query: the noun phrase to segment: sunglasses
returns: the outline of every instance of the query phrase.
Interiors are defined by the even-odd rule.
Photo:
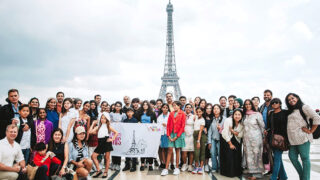
[[[272,102],[271,104],[273,105],[274,104],[280,104],[280,102]]]

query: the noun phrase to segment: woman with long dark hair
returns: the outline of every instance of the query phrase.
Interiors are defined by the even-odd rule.
[[[38,98],[34,97],[32,98],[31,98],[28,104],[30,109],[30,114],[28,115],[33,117],[32,118],[35,122],[38,118],[37,116],[39,109],[40,105],[39,100]]]
[[[93,128],[97,126],[98,124],[99,123],[94,123],[92,122],[97,121],[98,115],[97,105],[96,101],[92,100],[90,101],[85,101],[83,105],[83,111],[86,112],[89,117],[87,127],[89,128]],[[98,145],[98,140],[97,133],[91,133],[89,130],[87,133],[88,137],[87,138],[89,154],[90,158],[93,153],[95,149]],[[93,166],[93,170],[96,170],[96,168],[97,167]]]
[[[160,168],[164,168],[165,166],[167,150],[168,150],[168,140],[169,142],[167,135],[166,136],[167,123],[170,111],[169,106],[168,104],[164,103],[159,109],[159,115],[157,119],[157,123],[161,125],[162,129],[161,136],[161,141],[159,149],[159,154],[160,164],[161,162]]]
[[[59,113],[57,112],[56,103],[57,103],[55,98],[49,98],[46,103],[45,109],[47,114],[47,119],[53,123],[53,129],[54,129],[58,128],[59,124]]]
[[[261,178],[264,171],[262,156],[263,152],[263,139],[265,127],[262,115],[256,110],[254,104],[249,98],[244,101],[244,106],[243,111],[245,116],[243,124],[244,128],[243,141],[243,163],[244,173],[249,174],[248,179],[252,179]]]
[[[208,103],[205,105],[203,117],[205,120],[205,124],[203,136],[208,136],[208,131],[210,127],[213,120],[214,115],[213,114],[213,107],[211,103]],[[210,156],[211,158],[210,148],[208,148],[208,143],[206,146],[205,153],[204,170],[205,172],[209,172],[209,166],[208,164]],[[200,108],[202,104],[206,103],[206,101],[204,99],[200,101]]]
[[[73,102],[71,98],[66,98],[63,100],[61,113],[59,117],[59,128],[63,130],[64,134],[63,142],[71,142],[74,133],[73,130],[73,121],[76,117],[76,114],[69,110],[72,108],[73,104]]]
[[[223,137],[220,141],[220,174],[224,176],[231,177],[240,177],[242,174],[242,168],[241,164],[242,158],[242,143],[243,129],[242,122],[243,114],[241,109],[234,109],[233,113],[231,117],[226,119],[224,123],[224,128],[222,131],[222,137]]]
[[[285,99],[286,104],[288,108],[288,121],[287,128],[288,138],[290,143],[289,156],[290,160],[295,168],[299,175],[300,179],[306,180],[310,180],[310,173],[311,167],[309,153],[310,155],[310,144],[313,140],[313,136],[312,134],[316,129],[320,123],[320,118],[318,114],[311,108],[307,105],[305,105],[297,94],[293,93],[289,93]],[[310,119],[313,119],[313,124],[310,128]],[[302,161],[302,165],[298,159],[299,155]]]
[[[193,166],[192,166],[194,155],[194,139],[193,135],[194,131],[194,116],[192,113],[193,108],[191,104],[190,105],[189,103],[185,105],[186,118],[185,133],[185,147],[182,148],[182,158],[183,164],[181,170],[181,171],[185,171],[187,170],[190,172],[194,171],[193,170]],[[187,163],[187,156],[188,158],[188,166]]]

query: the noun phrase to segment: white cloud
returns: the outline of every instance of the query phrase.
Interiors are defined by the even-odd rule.
[[[313,34],[309,28],[305,23],[300,21],[301,22],[296,22],[293,26],[293,28],[296,32],[304,37],[308,40],[309,40],[313,38]]]
[[[285,66],[295,66],[301,68],[301,66],[306,64],[306,62],[305,58],[300,55],[296,55],[292,57],[292,58],[285,61]]]

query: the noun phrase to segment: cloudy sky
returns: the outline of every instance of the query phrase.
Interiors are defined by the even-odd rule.
[[[39,97],[43,106],[47,98],[54,96],[57,91],[64,91],[67,97],[80,97],[84,100],[92,99],[94,94],[101,94],[103,100],[110,102],[121,99],[125,95],[147,99],[158,98],[164,68],[166,29],[166,10],[167,0],[57,0],[53,1],[33,0],[0,0],[0,103],[3,104],[9,88],[19,88],[22,102],[26,102],[33,96]],[[234,94],[245,99],[257,95],[262,98],[263,90],[269,88],[274,92],[274,96],[283,99],[288,92],[297,92],[305,102],[315,108],[320,106],[319,94],[320,90],[319,76],[320,18],[319,13],[320,1],[316,0],[198,0],[173,0],[174,12],[173,16],[176,59],[182,93],[188,97],[201,96],[216,104],[220,95]]]

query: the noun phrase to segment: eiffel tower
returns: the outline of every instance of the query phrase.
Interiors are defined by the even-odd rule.
[[[181,92],[179,84],[179,78],[177,74],[176,68],[175,55],[174,47],[173,28],[173,19],[172,21],[173,6],[170,0],[169,1],[169,2],[166,9],[167,13],[167,28],[166,49],[166,54],[165,59],[164,74],[161,79],[162,83],[159,95],[159,99],[161,99],[165,100],[165,97],[167,92],[167,88],[169,87],[173,87],[174,89],[174,97],[176,100],[181,96]]]

